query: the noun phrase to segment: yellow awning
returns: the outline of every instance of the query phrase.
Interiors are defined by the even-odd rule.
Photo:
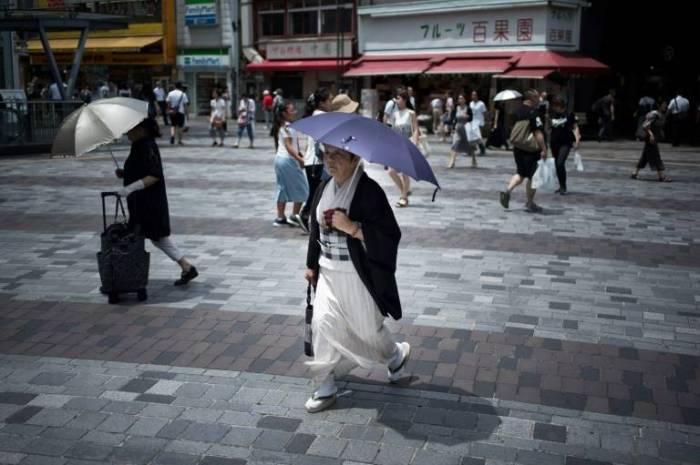
[[[113,51],[118,52],[137,52],[145,47],[156,43],[162,40],[162,36],[139,36],[119,38],[117,37],[88,38],[86,41],[85,50]],[[49,39],[50,45],[53,52],[72,52],[78,47],[78,39]],[[40,40],[30,40],[27,45],[29,53],[44,53],[43,47]]]

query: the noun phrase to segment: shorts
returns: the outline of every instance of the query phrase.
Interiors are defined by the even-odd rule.
[[[517,174],[521,177],[531,179],[538,167],[538,162],[541,157],[539,152],[529,152],[514,148],[514,157],[517,169]]]
[[[182,113],[177,112],[170,115],[170,118],[171,126],[178,127],[183,127],[185,122],[185,115]]]

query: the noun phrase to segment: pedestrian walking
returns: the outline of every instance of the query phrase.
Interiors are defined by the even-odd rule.
[[[645,132],[644,147],[640,158],[631,177],[633,179],[639,179],[639,171],[649,165],[649,167],[657,172],[658,181],[663,182],[670,182],[671,180],[665,173],[665,166],[661,158],[658,144],[661,137],[667,112],[667,106],[665,102],[660,105],[659,110],[653,110],[647,114],[643,126]]]
[[[671,99],[667,106],[668,110],[671,141],[674,147],[678,147],[684,136],[685,131],[684,131],[686,122],[690,107],[690,104],[688,99],[682,96],[680,92],[677,92],[675,97]]]
[[[645,137],[645,131],[643,127],[644,122],[647,114],[656,108],[656,102],[653,98],[648,95],[643,95],[640,99],[636,110],[634,115],[637,120],[637,124],[635,133],[636,139],[642,141]]]
[[[304,168],[309,188],[309,194],[300,213],[302,221],[301,225],[304,230],[308,232],[309,219],[311,204],[316,191],[322,180],[324,169],[323,157],[324,155],[323,145],[308,135],[306,149],[304,153]],[[321,87],[308,96],[304,117],[315,116],[327,112],[332,111],[332,104],[330,92],[325,87]]]
[[[98,98],[100,99],[105,98],[109,98],[110,96],[110,90],[109,86],[107,82],[103,81],[104,82],[101,82],[99,87],[98,90]]]
[[[597,115],[599,124],[598,141],[601,142],[604,140],[613,141],[613,135],[612,126],[615,119],[615,92],[612,88],[608,94],[602,97],[593,104],[593,112]]]
[[[238,148],[242,136],[245,130],[249,139],[249,148],[254,148],[254,133],[253,124],[255,116],[255,101],[247,95],[243,94],[238,106],[237,131],[237,135],[234,148]]]
[[[417,112],[418,108],[417,106],[413,88],[409,85],[406,89],[409,96],[409,99],[412,109]]]
[[[537,112],[537,104],[540,96],[536,90],[531,89],[524,92],[522,105],[515,112],[515,123],[510,136],[510,141],[512,145],[517,172],[510,180],[506,190],[500,193],[500,202],[504,209],[508,209],[512,191],[526,180],[526,212],[541,213],[543,209],[534,203],[534,198],[537,191],[531,187],[532,177],[538,167],[538,161],[547,159],[547,149],[544,137],[544,126]]]
[[[401,90],[394,100],[395,106],[395,110],[390,113],[389,121],[392,128],[397,132],[411,140],[416,145],[418,145],[420,134],[418,127],[416,114],[410,102],[410,96],[406,90]],[[400,193],[400,197],[395,206],[399,208],[407,207],[409,203],[408,198],[410,194],[410,180],[409,176],[398,172],[392,168],[388,168],[388,173],[398,188]]]
[[[431,107],[433,119],[432,120],[432,130],[433,134],[437,134],[441,132],[441,125],[443,110],[443,100],[437,96],[431,100]]]
[[[177,286],[186,284],[198,276],[197,268],[185,257],[171,237],[169,213],[165,182],[160,154],[155,139],[160,136],[156,119],[148,118],[128,132],[127,136],[132,143],[130,152],[123,169],[117,169],[115,173],[117,177],[123,179],[123,186],[118,193],[126,199],[129,213],[129,228],[133,230],[137,229],[159,249],[181,267],[181,277],[173,283]]]
[[[479,98],[477,91],[471,91],[471,100],[469,104],[473,117],[473,122],[478,125],[482,138],[484,137],[485,114],[487,111],[486,105]],[[486,155],[486,148],[483,140],[480,140],[477,144],[479,148],[480,154],[482,156]]]
[[[451,120],[454,109],[454,102],[451,91],[446,93],[445,106],[442,122],[443,124],[443,129],[442,133],[441,142],[445,142],[447,137],[451,135]]]
[[[381,187],[365,173],[362,161],[355,155],[335,147],[327,146],[325,154],[326,165],[332,177],[320,186],[312,203],[306,278],[316,289],[312,327],[313,361],[308,362],[317,387],[305,404],[306,410],[311,413],[322,411],[335,404],[337,392],[335,378],[343,376],[356,366],[369,369],[379,365],[386,370],[389,382],[399,382],[410,353],[410,345],[405,342],[397,343],[385,325],[384,320],[388,315],[397,320],[403,315],[395,276],[398,248],[401,232],[385,194]]]
[[[392,124],[392,119],[395,112],[398,111],[398,106],[396,101],[399,94],[405,89],[398,87],[395,91],[393,95],[387,101],[384,107],[383,114],[383,122],[391,127]]]
[[[567,103],[561,96],[555,96],[552,102],[552,111],[550,115],[551,132],[550,141],[551,151],[555,161],[557,177],[559,182],[559,189],[555,192],[561,195],[565,195],[567,191],[567,182],[566,161],[572,149],[575,151],[579,149],[581,137],[576,116],[572,113],[567,113]]]
[[[463,94],[458,94],[457,105],[454,109],[451,119],[451,124],[454,128],[453,143],[450,149],[450,160],[447,167],[451,169],[455,167],[456,159],[458,153],[463,154],[468,154],[472,159],[472,169],[478,166],[476,158],[476,151],[477,141],[470,142],[467,133],[467,124],[470,123],[476,124],[473,115],[471,106],[467,105],[466,98]]]
[[[223,147],[226,130],[226,116],[227,104],[226,102],[218,90],[213,90],[212,94],[212,98],[210,102],[210,116],[209,120],[210,126],[210,134],[213,140],[212,147],[218,146]],[[219,138],[219,142],[217,144],[217,137]]]
[[[491,132],[486,143],[486,147],[491,147],[500,148],[504,146],[506,150],[510,150],[507,138],[506,117],[505,102],[495,102],[494,107],[494,115]]]
[[[163,124],[167,126],[170,124],[168,118],[166,102],[166,93],[164,88],[164,84],[160,81],[158,81],[153,91],[156,99],[156,103],[162,116],[163,120]]]
[[[170,92],[169,93],[166,98],[168,116],[171,124],[171,130],[170,145],[174,144],[177,136],[178,145],[184,145],[182,141],[183,135],[183,129],[185,125],[185,120],[186,108],[189,102],[188,98],[183,89],[183,84],[179,81],[175,83],[175,89]]]
[[[303,169],[304,165],[304,159],[299,148],[297,131],[289,126],[297,113],[293,103],[284,101],[275,107],[275,114],[273,130],[276,152],[274,163],[277,184],[276,201],[277,216],[272,225],[277,226],[288,226],[303,227],[303,221],[299,215],[303,201],[307,200],[309,193],[309,186]],[[286,203],[293,202],[292,215],[288,219],[285,214]]]
[[[272,116],[273,102],[273,98],[269,90],[265,89],[263,92],[262,104],[264,115],[266,130],[269,131],[271,127]]]

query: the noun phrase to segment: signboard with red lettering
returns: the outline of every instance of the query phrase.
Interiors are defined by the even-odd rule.
[[[336,40],[319,40],[315,39],[310,41],[278,42],[269,42],[266,47],[267,59],[272,60],[318,59],[332,59],[338,57],[338,45]],[[348,58],[352,57],[352,45],[350,40],[346,40],[343,45],[342,58]]]
[[[360,53],[375,52],[422,51],[458,49],[462,50],[493,49],[498,50],[527,49],[577,50],[579,46],[580,10],[576,8],[540,7],[489,10],[461,11],[446,13],[441,11],[428,13],[392,15],[387,14],[371,15],[371,8],[359,11],[360,24],[359,43]]]

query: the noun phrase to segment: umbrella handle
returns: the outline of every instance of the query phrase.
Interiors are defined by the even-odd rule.
[[[112,151],[110,147],[110,154],[117,169],[120,169],[120,167],[117,160]]]

